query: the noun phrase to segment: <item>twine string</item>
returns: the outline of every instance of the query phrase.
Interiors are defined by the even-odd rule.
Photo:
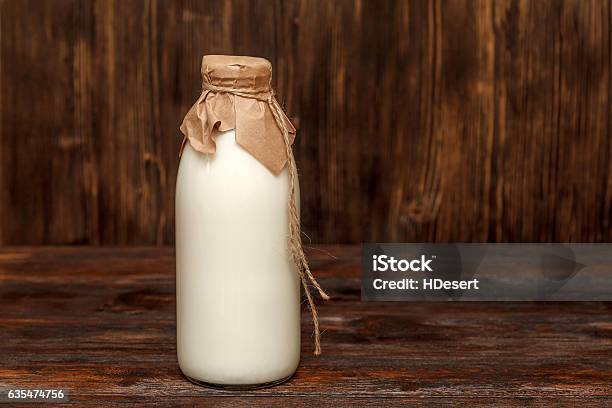
[[[218,93],[226,93],[247,98],[254,99],[267,103],[277,125],[282,132],[289,174],[289,193],[288,202],[289,230],[288,245],[293,261],[296,266],[307,298],[313,321],[315,340],[315,355],[321,355],[320,332],[318,314],[309,286],[308,281],[315,287],[322,299],[328,300],[329,296],[322,288],[312,273],[304,253],[301,237],[301,229],[299,215],[297,208],[295,189],[297,174],[297,170],[289,136],[289,131],[283,119],[283,111],[275,97],[271,87],[265,91],[250,90],[221,87],[204,82],[202,90]]]

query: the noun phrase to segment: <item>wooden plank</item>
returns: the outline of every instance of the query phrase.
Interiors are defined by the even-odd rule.
[[[496,159],[493,170],[496,181],[490,239],[508,241],[542,241],[605,242],[610,240],[610,141],[612,136],[610,124],[611,101],[610,62],[610,3],[597,1],[536,2],[524,1],[504,1],[495,3],[496,49]]]
[[[84,228],[87,223],[81,173],[82,165],[82,140],[74,131],[73,122],[75,103],[72,93],[73,79],[73,1],[65,0],[51,2],[25,1],[5,1],[0,3],[1,29],[0,66],[0,107],[0,191],[0,243],[39,244],[53,242],[60,244],[85,242]]]
[[[94,32],[91,28],[94,20],[93,6],[91,2],[78,1],[73,4],[73,18],[74,36],[72,41],[73,53],[73,83],[72,96],[74,100],[74,134],[81,142],[81,152],[82,168],[77,170],[81,170],[85,215],[87,221],[84,226],[84,243],[97,245],[101,243],[100,234],[100,221],[99,206],[99,160],[97,156],[94,128],[94,118],[95,114],[94,101],[98,90],[97,74],[92,63],[93,57]]]
[[[451,1],[446,2],[431,2],[427,15],[428,27],[426,42],[429,58],[423,70],[427,87],[420,92],[422,100],[420,105],[426,113],[423,126],[423,139],[418,147],[405,146],[412,151],[408,160],[397,160],[408,174],[416,172],[414,180],[403,185],[403,194],[395,199],[399,218],[391,221],[390,225],[402,225],[398,238],[441,242],[458,241],[486,241],[488,206],[487,196],[491,183],[489,168],[493,159],[492,153],[494,114],[493,92],[494,76],[494,34],[492,28],[492,2]],[[395,139],[402,138],[401,132]]]
[[[181,376],[175,356],[174,252],[170,249],[134,248],[16,248],[0,250],[0,309],[1,323],[0,386],[68,388],[74,404],[115,406],[130,401],[162,406],[178,403],[189,405],[201,403],[281,405],[291,403],[299,404],[384,405],[416,404],[519,405],[529,404],[602,406],[612,399],[611,335],[611,304],[598,302],[479,303],[361,302],[359,286],[359,247],[330,246],[313,248],[309,254],[314,269],[333,299],[319,304],[323,334],[323,356],[312,356],[311,329],[308,311],[303,309],[302,360],[296,375],[287,383],[271,389],[240,393],[227,393],[194,386]]]
[[[131,244],[142,242],[162,242],[159,235],[160,180],[163,170],[159,170],[157,162],[159,143],[154,136],[160,132],[155,121],[156,88],[152,85],[153,71],[151,61],[153,50],[151,43],[151,5],[147,3],[116,1],[98,1],[93,3],[93,44],[95,45],[90,63],[94,66],[97,88],[93,102],[96,114],[93,125],[94,137],[94,153],[98,163],[99,230],[100,242],[104,244],[120,243]]]

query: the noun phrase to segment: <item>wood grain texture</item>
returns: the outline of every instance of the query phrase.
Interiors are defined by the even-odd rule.
[[[313,243],[356,243],[364,241],[507,242],[538,241],[606,242],[612,240],[612,0],[446,0],[426,1],[218,0],[200,1],[178,0],[3,0],[0,5],[0,245],[75,244],[172,244],[174,239],[174,182],[178,163],[179,123],[200,92],[199,66],[201,55],[216,53],[257,55],[270,59],[275,66],[274,81],[280,100],[300,127],[295,149],[301,177],[303,226]]]
[[[313,357],[310,318],[306,307],[302,314],[302,361],[295,376],[287,383],[273,388],[249,392],[225,392],[197,387],[183,378],[178,368],[175,345],[174,252],[166,248],[22,248],[0,250],[0,345],[0,387],[43,388],[65,388],[70,392],[72,406],[117,406],[128,403],[145,403],[149,406],[382,406],[608,406],[612,401],[612,346],[611,303],[600,302],[524,303],[498,302],[360,302],[359,277],[360,247],[318,246],[308,253],[315,271],[333,299],[319,304],[324,354]]]

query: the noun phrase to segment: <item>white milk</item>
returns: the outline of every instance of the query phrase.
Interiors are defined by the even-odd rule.
[[[177,301],[177,349],[180,368],[185,375],[193,380],[220,385],[253,385],[285,380],[295,372],[300,358],[300,284],[298,272],[290,259],[287,242],[289,220],[287,206],[289,191],[289,175],[286,167],[277,177],[235,142],[235,130],[216,134],[216,153],[212,155],[201,154],[186,144],[179,166],[176,190],[176,279]]]

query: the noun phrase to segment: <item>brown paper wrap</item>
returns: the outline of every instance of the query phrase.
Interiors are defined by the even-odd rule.
[[[180,129],[195,150],[208,154],[215,153],[214,130],[224,131],[235,129],[237,143],[275,174],[279,174],[287,162],[282,131],[276,123],[270,104],[280,109],[282,121],[288,132],[290,144],[294,142],[296,130],[274,97],[271,85],[272,68],[270,63],[263,58],[222,56],[212,55],[203,57],[201,70],[203,92],[185,117]]]
[[[296,203],[295,185],[297,178],[295,162],[291,146],[295,138],[295,129],[276,100],[271,85],[272,68],[270,62],[261,58],[211,55],[202,57],[202,94],[186,115],[180,128],[184,136],[183,147],[187,140],[195,150],[207,154],[215,153],[215,131],[236,130],[236,142],[277,176],[288,164],[289,182],[288,212],[289,216],[288,247],[293,261],[297,268],[313,318],[315,337],[315,355],[321,354],[318,314],[308,284],[312,284],[324,300],[329,298],[311,272],[302,247],[299,215]]]

